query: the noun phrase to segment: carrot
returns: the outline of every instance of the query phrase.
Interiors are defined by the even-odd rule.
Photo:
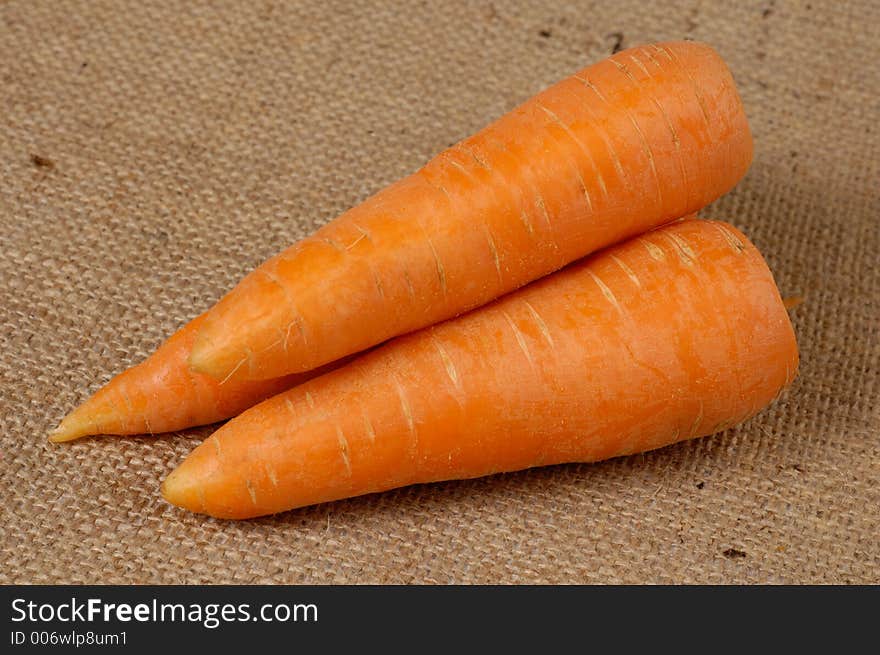
[[[216,422],[237,414],[260,401],[319,374],[322,370],[259,381],[230,381],[224,384],[204,374],[189,372],[188,359],[195,336],[203,320],[204,315],[196,318],[173,335],[148,359],[119,374],[66,417],[50,435],[50,440],[56,442],[68,441],[92,434],[112,434],[125,435],[168,432]]]
[[[596,250],[699,209],[729,190],[746,172],[752,157],[752,138],[731,74],[719,56],[709,46],[690,42],[674,42],[625,50],[552,86],[470,138],[439,154],[418,172],[386,188],[255,269],[209,312],[190,355],[193,368],[221,379],[242,378],[259,379],[308,370],[396,336],[444,320],[492,300]]]
[[[305,373],[258,381],[232,380],[220,383],[212,377],[189,370],[188,360],[196,334],[203,320],[204,315],[196,318],[173,335],[148,359],[116,376],[104,387],[70,413],[49,436],[51,442],[71,441],[85,436],[103,434],[126,435],[169,432],[217,422],[233,416],[267,398],[340,365],[351,358],[346,358]],[[677,220],[694,219],[694,214]]]
[[[256,405],[225,425],[192,452],[164,482],[163,494],[172,504],[217,517],[246,518],[416,483],[466,478],[557,463],[594,461],[638,452],[723,430],[757,413],[793,380],[799,361],[794,333],[773,278],[756,248],[726,223],[699,220],[674,223],[609,249],[459,318],[394,340],[345,366]]]

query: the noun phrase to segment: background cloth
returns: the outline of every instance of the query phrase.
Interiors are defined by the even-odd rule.
[[[138,2],[29,0],[0,3],[0,524],[0,582],[135,583],[750,583],[880,583],[880,311],[880,127],[880,5],[874,1],[486,2]],[[159,482],[211,429],[197,429],[162,437],[94,438],[63,445],[47,444],[46,431],[114,374],[146,357],[169,334],[202,311],[260,262],[554,82],[624,46],[684,37],[710,42],[734,71],[756,139],[755,164],[737,189],[705,210],[703,216],[728,220],[746,232],[767,258],[784,295],[807,298],[793,313],[802,359],[800,378],[780,401],[748,423],[711,437],[600,464],[556,466],[474,480],[419,486],[243,522],[217,521],[172,508],[159,496]]]

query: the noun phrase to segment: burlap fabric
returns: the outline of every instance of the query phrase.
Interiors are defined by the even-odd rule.
[[[880,9],[876,2],[634,2],[325,2],[9,2],[0,4],[0,488],[0,582],[263,583],[587,582],[732,583],[880,582],[880,338],[880,227]],[[51,446],[44,436],[68,410],[119,371],[145,357],[171,332],[210,304],[257,263],[554,81],[623,45],[683,36],[711,42],[735,72],[756,137],[755,165],[738,188],[704,212],[740,226],[763,251],[785,295],[804,295],[807,301],[793,313],[802,352],[801,376],[789,393],[753,421],[713,437],[598,465],[560,466],[471,481],[428,485],[300,510],[249,522],[221,522],[168,507],[157,492],[160,481],[210,430],[199,429],[160,438],[105,438]]]

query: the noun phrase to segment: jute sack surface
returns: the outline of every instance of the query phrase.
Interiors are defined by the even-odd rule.
[[[877,406],[880,371],[880,137],[880,11],[876,2],[621,2],[270,3],[8,2],[0,5],[0,292],[0,582],[324,583],[571,582],[741,583],[880,582],[880,416]],[[736,190],[703,212],[741,227],[764,253],[785,295],[804,295],[805,303],[792,312],[802,351],[801,377],[783,399],[748,423],[709,438],[600,464],[559,466],[469,481],[426,485],[235,523],[194,516],[166,505],[158,493],[159,482],[211,429],[203,428],[163,437],[87,439],[69,445],[49,445],[45,434],[71,408],[119,371],[145,357],[172,331],[209,306],[250,268],[561,77],[609,54],[615,45],[685,37],[711,42],[734,69],[758,145],[752,170]]]

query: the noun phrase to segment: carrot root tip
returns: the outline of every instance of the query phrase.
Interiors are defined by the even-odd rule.
[[[50,431],[47,438],[51,443],[61,443],[75,440],[93,433],[90,425],[79,420],[75,411],[60,422],[57,427]]]

